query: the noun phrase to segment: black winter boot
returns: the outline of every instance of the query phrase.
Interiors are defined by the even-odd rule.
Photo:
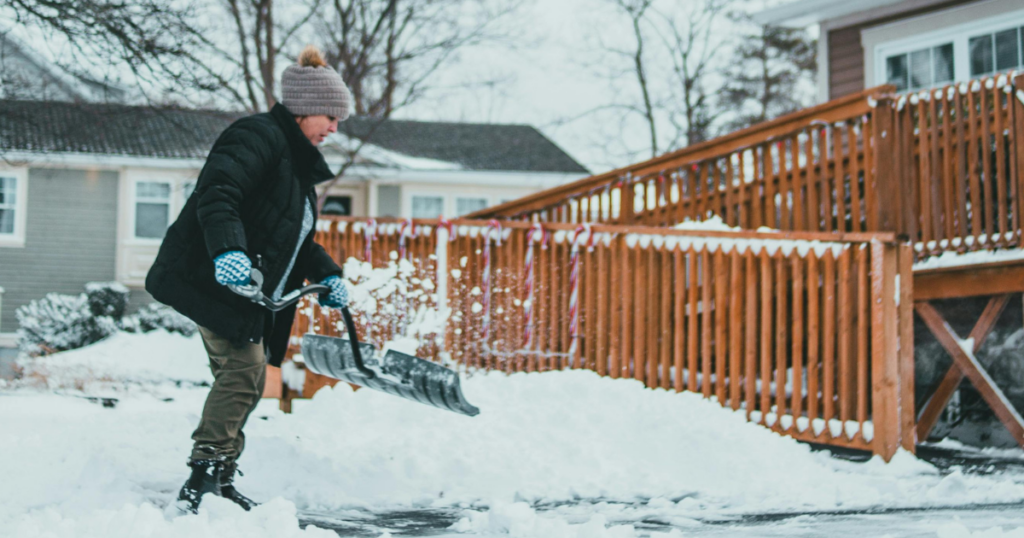
[[[209,493],[220,496],[222,495],[222,479],[225,469],[224,463],[216,460],[194,460],[189,462],[192,472],[190,477],[180,489],[178,499],[180,508],[196,514],[203,495]]]
[[[233,485],[234,475],[236,471],[241,475],[241,473],[234,464],[228,464],[225,468],[221,478],[221,496],[234,502],[247,511],[260,504],[238,492]]]

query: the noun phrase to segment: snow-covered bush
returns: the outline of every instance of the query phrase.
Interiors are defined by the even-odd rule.
[[[95,316],[107,316],[118,322],[124,317],[128,304],[130,292],[125,286],[116,282],[91,282],[86,284],[85,291],[90,311]]]
[[[161,328],[168,331],[190,336],[198,330],[192,321],[166,306],[154,303],[146,306],[133,315],[125,316],[129,297],[129,290],[119,283],[87,283],[85,293],[76,296],[53,293],[16,309],[16,317],[20,326],[17,333],[19,349],[30,355],[41,355],[83,347],[103,339],[121,330],[128,332],[147,332]]]
[[[187,336],[192,336],[197,330],[195,323],[168,306],[157,303],[152,303],[140,309],[136,314],[126,317],[122,322],[123,329],[130,332],[147,332],[161,328],[171,332],[175,332]]]
[[[33,301],[17,309],[16,316],[20,326],[18,330],[18,345],[22,351],[31,355],[45,354],[79,348],[105,338],[118,330],[117,322],[107,316],[93,316],[86,294],[75,296],[52,293],[42,299]]]

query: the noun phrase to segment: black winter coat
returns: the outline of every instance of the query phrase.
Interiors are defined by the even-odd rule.
[[[294,252],[301,228],[305,203],[315,202],[315,185],[333,176],[319,150],[309,142],[288,110],[278,103],[270,112],[245,117],[230,125],[216,141],[199,176],[196,187],[177,219],[169,228],[146,280],[146,290],[157,300],[172,307],[198,324],[237,344],[263,340],[271,364],[278,366],[286,353],[295,307],[273,314],[215,282],[213,259],[225,251],[244,251],[265,276],[263,292],[269,296],[278,285]],[[304,279],[318,282],[331,274],[341,274],[341,269],[314,240],[312,231],[305,239],[285,287],[286,291],[300,287]]]

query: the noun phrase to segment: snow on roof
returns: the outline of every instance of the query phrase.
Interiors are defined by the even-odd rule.
[[[901,0],[860,0],[853,2],[846,0],[797,0],[797,1],[777,6],[755,13],[753,17],[756,22],[769,25],[779,25],[793,27],[803,27],[819,22],[898,3]]]

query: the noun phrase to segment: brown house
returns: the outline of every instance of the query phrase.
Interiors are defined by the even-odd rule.
[[[822,102],[885,83],[895,84],[901,91],[925,89],[1024,67],[1024,1],[1012,0],[795,0],[757,14],[756,19],[761,23],[800,27],[817,24],[820,31],[818,50],[818,101]]]

